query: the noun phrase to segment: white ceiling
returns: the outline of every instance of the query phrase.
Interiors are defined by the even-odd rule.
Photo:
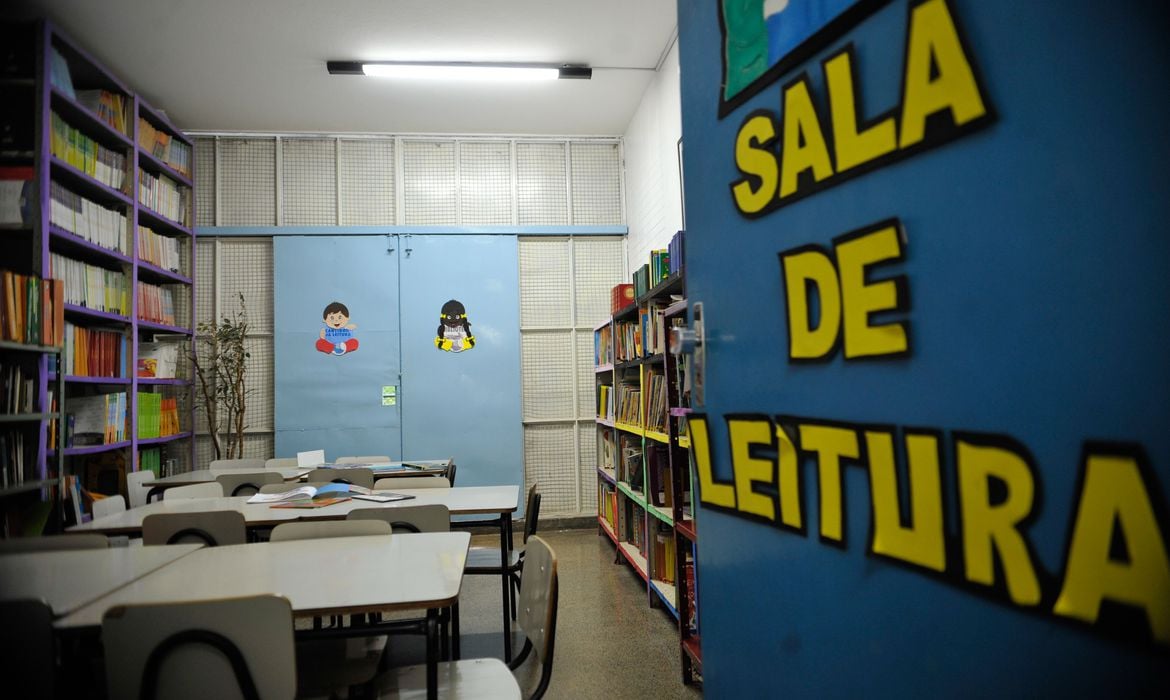
[[[179,128],[190,131],[611,135],[623,134],[676,31],[676,0],[3,0],[5,17],[47,16],[152,104],[165,110]],[[414,60],[576,63],[594,66],[592,80],[563,80],[547,83],[478,85],[457,83],[429,84],[326,74],[325,60]]]

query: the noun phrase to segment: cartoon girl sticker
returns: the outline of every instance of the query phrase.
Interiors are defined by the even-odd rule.
[[[323,312],[323,322],[325,327],[320,330],[320,336],[316,344],[316,349],[324,353],[334,355],[342,355],[356,350],[359,344],[352,332],[357,326],[348,322],[350,317],[348,308],[342,303],[335,301],[327,305]]]
[[[475,344],[475,338],[471,331],[465,308],[459,301],[451,299],[442,306],[440,317],[441,321],[437,329],[434,341],[436,348],[448,352],[460,352],[472,349]]]

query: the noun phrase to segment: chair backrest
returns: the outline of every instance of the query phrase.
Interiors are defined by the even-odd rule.
[[[256,471],[264,469],[266,460],[257,458],[238,458],[234,459],[226,459],[212,460],[209,465],[208,469],[244,469]]]
[[[523,542],[527,543],[530,537],[536,534],[537,530],[541,499],[541,495],[538,490],[538,483],[534,483],[529,487],[525,512],[525,518],[523,536]]]
[[[399,476],[378,479],[374,485],[374,490],[392,490],[426,488],[450,488],[452,484],[443,476]]]
[[[555,641],[558,601],[558,573],[557,558],[553,549],[540,536],[532,536],[525,547],[525,560],[517,608],[517,622],[526,635],[525,649],[532,648],[536,653],[542,667],[541,679],[538,687],[531,697],[536,698],[542,697],[551,678]],[[527,651],[521,651],[517,658],[521,660]]]
[[[12,554],[29,552],[108,548],[109,542],[105,535],[94,533],[80,533],[76,534],[53,535],[29,537],[13,537],[0,540],[0,554]]]
[[[126,511],[126,506],[125,499],[119,494],[115,494],[104,498],[94,500],[92,506],[92,513],[94,519]]]
[[[297,457],[286,458],[271,458],[264,461],[264,469],[283,468],[294,468],[298,466]]]
[[[209,511],[189,513],[159,513],[148,515],[142,521],[142,537],[144,545],[161,545],[181,543],[200,543],[210,546],[242,544],[246,543],[246,527],[243,515],[237,511]]]
[[[301,521],[284,523],[277,526],[271,531],[270,542],[326,538],[358,536],[390,535],[393,527],[386,521],[371,519],[356,519],[340,521]]]
[[[446,532],[450,530],[450,515],[447,506],[440,504],[430,504],[413,506],[382,508],[369,508],[350,511],[347,520],[379,520],[389,523],[395,531],[416,532]]]
[[[54,644],[53,615],[49,606],[43,600],[13,600],[0,602],[0,618],[5,622],[0,627],[0,673],[4,674],[5,696],[15,698],[43,698],[50,699],[55,697],[56,653]]]
[[[307,477],[307,481],[318,481],[331,482],[342,481],[367,488],[373,488],[374,482],[373,471],[369,468],[318,468],[312,470]]]
[[[217,482],[207,482],[167,488],[163,493],[163,500],[202,498],[215,498],[224,496],[223,487]]]
[[[339,457],[334,461],[339,464],[354,463],[378,463],[391,462],[391,457],[384,455],[370,455],[366,456],[353,456]]]
[[[147,502],[147,498],[150,488],[145,485],[145,482],[154,480],[158,478],[151,470],[140,470],[126,473],[127,490],[129,499],[129,507],[134,508],[144,506]]]
[[[295,652],[291,606],[288,600],[271,594],[250,597],[197,602],[117,606],[107,611],[101,623],[109,698],[216,698],[229,697],[292,698],[296,692]]]
[[[456,472],[457,465],[453,462],[451,462],[448,467],[445,475],[450,485],[454,486],[455,482]]]
[[[261,485],[277,483],[283,483],[283,479],[280,473],[275,471],[242,471],[216,475],[216,481],[222,488],[224,496],[245,496],[257,493]]]

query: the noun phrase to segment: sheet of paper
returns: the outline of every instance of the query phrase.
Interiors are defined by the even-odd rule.
[[[325,450],[312,450],[314,451],[297,452],[297,463],[298,467],[315,467],[325,462]]]

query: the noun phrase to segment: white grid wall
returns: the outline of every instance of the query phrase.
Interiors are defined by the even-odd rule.
[[[596,460],[592,329],[609,315],[609,289],[626,279],[624,239],[616,237],[557,238],[549,237],[520,237],[519,242],[520,297],[521,301],[522,409],[524,422],[525,483],[539,482],[542,495],[542,513],[572,515],[596,512]]]
[[[275,226],[404,225],[475,226],[510,225],[533,226],[590,225],[621,225],[624,221],[622,145],[620,139],[604,138],[547,141],[514,138],[460,137],[456,138],[196,135],[195,166],[198,183],[195,220],[198,226]]]
[[[225,317],[234,319],[239,308],[242,294],[249,324],[245,346],[249,356],[245,385],[247,392],[245,457],[269,458],[273,456],[274,440],[273,377],[273,309],[271,287],[273,268],[272,239],[267,237],[243,238],[204,238],[198,239],[196,288],[199,321],[204,322]],[[206,436],[207,424],[201,411],[196,413],[196,467],[205,467],[214,456],[210,438]]]
[[[502,226],[621,225],[624,221],[622,143],[612,138],[558,140],[478,137],[343,137],[202,135],[195,137],[196,170],[200,185],[195,206],[197,226]],[[609,289],[627,279],[625,242],[623,237],[563,237],[531,236],[519,240],[525,483],[540,482],[545,514],[575,515],[596,512],[595,439],[593,400],[592,329],[609,315]],[[196,298],[198,322],[233,313],[243,292],[251,325],[248,430],[244,456],[271,457],[273,448],[272,246],[270,238],[204,237],[197,246]],[[204,420],[197,420],[196,460],[201,467],[212,458]]]

